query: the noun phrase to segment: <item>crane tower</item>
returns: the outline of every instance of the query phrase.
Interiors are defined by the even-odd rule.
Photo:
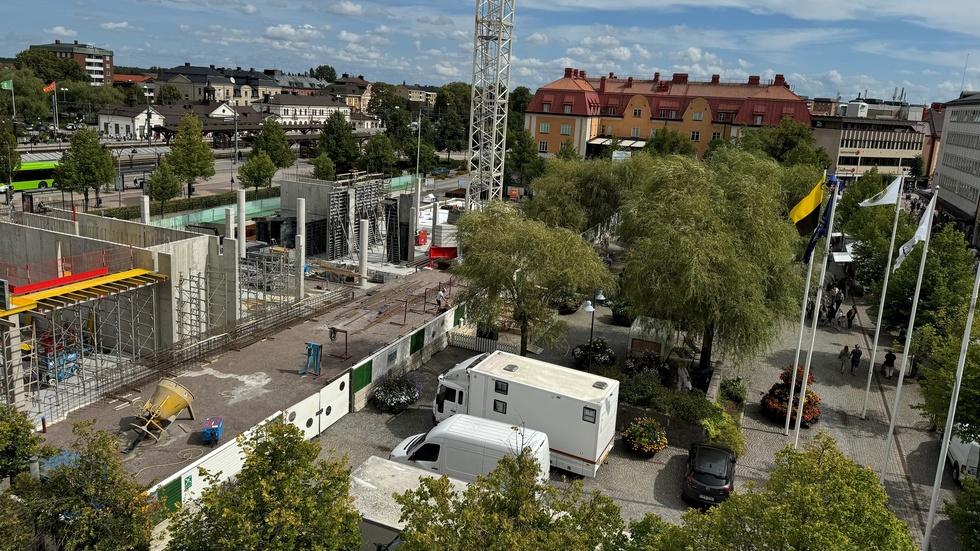
[[[503,190],[504,168],[512,44],[515,0],[477,0],[475,21],[473,75],[471,93],[470,125],[468,156],[470,176],[467,187],[466,208],[470,209],[473,202],[481,202],[481,193],[485,191],[487,199],[501,198]]]

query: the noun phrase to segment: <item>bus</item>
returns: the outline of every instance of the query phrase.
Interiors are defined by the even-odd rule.
[[[54,187],[54,173],[55,169],[58,165],[58,161],[39,161],[35,162],[23,162],[19,170],[14,171],[11,176],[13,190],[16,191],[36,189],[41,189]],[[7,182],[0,182],[0,194],[7,191]]]

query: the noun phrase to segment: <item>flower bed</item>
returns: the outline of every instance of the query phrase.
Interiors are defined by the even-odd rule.
[[[577,368],[582,369],[598,366],[610,366],[615,364],[616,360],[616,354],[608,345],[606,340],[601,337],[596,337],[589,343],[582,344],[577,346],[571,351]]]
[[[419,399],[422,386],[408,375],[403,373],[389,373],[379,381],[372,394],[371,401],[381,412],[392,413],[399,413],[405,410]]]
[[[658,421],[652,418],[635,418],[623,433],[623,440],[633,451],[651,456],[666,448],[668,444],[666,431]]]
[[[761,404],[762,413],[767,417],[780,423],[784,422],[786,417],[790,383],[776,383],[762,399]],[[808,389],[802,418],[799,425],[803,428],[808,428],[819,420],[820,412],[819,408],[820,398],[813,392]],[[798,402],[799,394],[797,390],[794,394],[794,403],[791,415],[791,423],[795,424],[798,411]]]

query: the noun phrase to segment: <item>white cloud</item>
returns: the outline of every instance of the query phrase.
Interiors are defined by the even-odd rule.
[[[443,62],[440,62],[435,65],[435,71],[438,75],[449,78],[454,78],[459,76],[463,73],[456,67]]]
[[[350,16],[359,16],[363,14],[363,6],[349,1],[345,0],[343,1],[329,4],[324,10],[335,15]]]
[[[44,32],[57,36],[66,37],[77,37],[77,32],[73,30],[67,29],[64,27],[59,25],[49,29],[44,29]]]
[[[340,40],[346,42],[352,43],[356,43],[360,41],[360,36],[354,33],[344,30],[335,36]]]
[[[278,40],[294,42],[307,42],[323,38],[323,34],[315,27],[311,25],[302,25],[297,27],[287,24],[281,24],[279,25],[267,27],[264,33],[264,37],[274,40]]]
[[[472,33],[463,31],[462,30],[458,30],[453,32],[450,36],[453,40],[461,40],[472,41]]]
[[[529,44],[536,45],[548,45],[548,37],[544,34],[536,32],[528,36],[525,42]]]
[[[437,26],[451,26],[455,24],[455,23],[451,18],[443,16],[436,17],[424,16],[416,19],[416,22],[426,24]]]
[[[129,23],[125,21],[116,23],[114,22],[107,22],[100,24],[100,27],[107,30],[124,30],[129,28]]]
[[[258,11],[257,7],[252,4],[246,4],[243,9],[243,11],[247,14],[253,14],[258,12]]]

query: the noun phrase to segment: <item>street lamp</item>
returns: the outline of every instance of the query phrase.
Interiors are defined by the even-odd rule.
[[[594,354],[593,340],[594,336],[594,331],[595,313],[596,309],[592,300],[586,300],[582,310],[592,313],[591,314],[590,338],[588,343],[589,351],[589,369],[591,369],[592,363],[592,358]],[[602,290],[598,290],[593,297],[596,302],[597,303],[605,300]]]
[[[149,86],[143,86],[144,92],[147,102],[146,127],[147,147],[151,147],[151,112],[149,92]]]
[[[231,104],[231,100],[229,99],[227,100],[229,107],[233,108],[234,116],[234,123],[235,125],[233,138],[234,144],[233,158],[232,165],[236,165],[238,157],[238,117],[239,115],[237,109]],[[235,82],[234,77],[229,77],[229,80],[233,86]],[[232,89],[232,98],[234,93]]]
[[[421,124],[422,112],[421,105],[420,107],[417,133],[417,153],[416,162],[415,181],[416,179],[415,203],[416,213],[418,213],[420,209],[421,184],[419,175],[420,157]]]

